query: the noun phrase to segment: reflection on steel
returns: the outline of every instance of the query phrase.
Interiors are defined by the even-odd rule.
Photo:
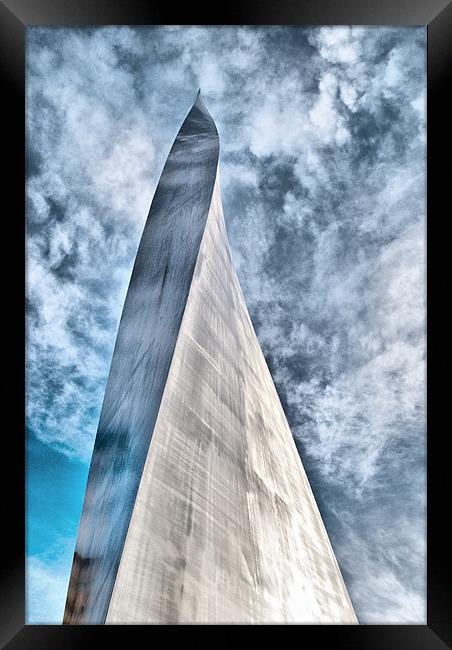
[[[218,136],[215,126],[202,101],[199,97],[184,122],[171,150],[155,193],[139,247],[120,323],[91,463],[76,548],[75,562],[70,582],[64,622],[103,623],[106,615],[142,471],[165,385],[190,286],[211,200],[219,150]],[[79,580],[77,566],[83,564],[83,583]]]
[[[64,623],[231,623],[252,622],[357,623],[356,618],[275,388],[255,334],[233,266],[223,218],[218,175],[218,136],[213,122],[199,95],[176,139],[158,185],[138,253],[120,325],[94,450],[69,588]]]

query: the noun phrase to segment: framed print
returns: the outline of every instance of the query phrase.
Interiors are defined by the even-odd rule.
[[[91,647],[97,643],[135,643],[134,636],[169,630],[293,627],[305,639],[352,648],[445,648],[452,642],[445,565],[449,540],[443,526],[445,455],[442,451],[440,410],[447,401],[432,369],[442,355],[438,308],[425,300],[446,275],[438,266],[448,257],[433,251],[439,215],[444,212],[447,168],[439,163],[449,122],[444,94],[450,63],[451,6],[439,0],[428,7],[392,2],[378,4],[279,3],[277,7],[242,5],[209,15],[190,8],[176,17],[157,4],[90,2],[1,2],[0,13],[9,167],[6,189],[19,205],[9,211],[14,242],[23,236],[20,214],[25,213],[25,406],[25,435],[8,436],[7,464],[13,471],[5,501],[10,549],[1,588],[2,642],[9,648]],[[10,301],[18,310],[21,287],[15,287]],[[11,340],[24,330],[14,324]]]

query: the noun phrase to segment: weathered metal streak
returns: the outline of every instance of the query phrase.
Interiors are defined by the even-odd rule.
[[[260,622],[357,623],[356,618],[271,377],[252,326],[232,263],[223,219],[218,178],[172,362],[136,500],[106,620],[107,623],[225,623]]]
[[[175,346],[211,201],[218,159],[219,146],[216,128],[199,95],[173,145],[155,193],[138,251],[120,323],[92,458],[69,587],[64,619],[64,623],[104,623],[137,491]]]

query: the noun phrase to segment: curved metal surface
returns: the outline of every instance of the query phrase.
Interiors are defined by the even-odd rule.
[[[324,526],[251,321],[231,259],[217,179],[208,218],[172,362],[134,508],[106,620],[107,623],[356,623],[356,618]]]
[[[142,472],[152,435],[182,319],[213,193],[219,153],[219,141],[215,125],[199,93],[178,134],[170,152],[154,196],[138,250],[120,322],[91,462],[65,609],[64,623],[104,623],[106,616]]]

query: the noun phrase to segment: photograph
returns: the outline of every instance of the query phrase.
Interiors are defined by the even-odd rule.
[[[27,158],[27,407],[26,616],[29,623],[426,623],[425,490],[425,348],[426,30],[422,27],[247,27],[122,27],[28,29],[26,56]]]
[[[447,283],[444,219],[448,203],[448,165],[443,161],[450,137],[451,0],[405,3],[398,0],[257,3],[251,0],[219,7],[173,6],[130,0],[0,0],[0,71],[4,113],[6,260],[7,351],[15,363],[7,372],[7,402],[17,396],[19,404],[5,410],[16,419],[5,438],[5,562],[0,581],[0,646],[6,650],[78,650],[107,645],[146,647],[162,630],[164,642],[177,641],[176,634],[220,634],[227,644],[230,633],[296,631],[302,644],[360,650],[445,650],[452,647],[448,561],[451,539],[443,516],[448,503],[444,438],[448,392],[438,373],[447,365],[446,322],[434,297]]]

